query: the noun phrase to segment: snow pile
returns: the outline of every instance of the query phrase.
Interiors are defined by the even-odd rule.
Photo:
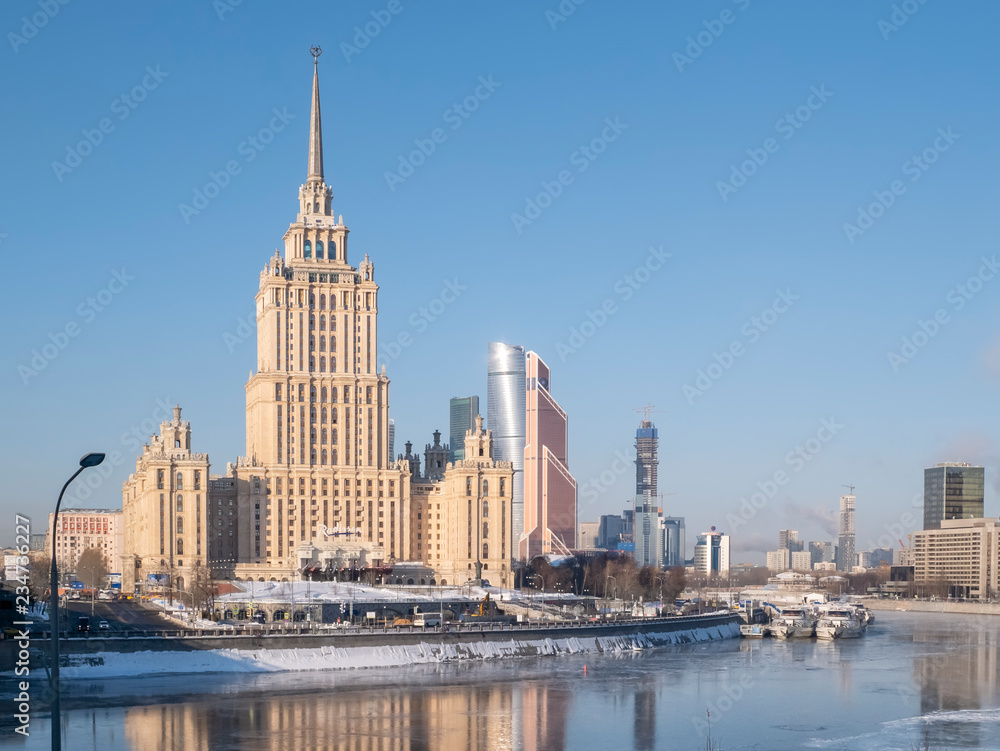
[[[63,676],[69,678],[88,678],[176,673],[254,673],[351,669],[453,662],[461,660],[489,660],[516,657],[595,653],[620,653],[655,647],[737,637],[739,633],[738,624],[730,624],[697,628],[680,631],[603,636],[532,639],[528,638],[500,641],[480,640],[447,644],[426,642],[413,645],[390,645],[359,647],[332,647],[287,649],[211,650],[183,652],[106,653],[69,656],[70,665],[60,670]]]

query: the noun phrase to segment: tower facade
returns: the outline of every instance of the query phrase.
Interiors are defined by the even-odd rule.
[[[840,496],[840,531],[836,556],[837,570],[850,572],[854,566],[855,552],[855,496],[853,494]]]
[[[526,404],[526,388],[525,354],[524,347],[491,341],[488,346],[487,417],[487,424],[493,435],[496,458],[513,463],[514,477],[511,499],[512,515],[512,555],[519,555],[519,537],[525,528],[524,507],[524,463]]]
[[[984,518],[984,468],[966,463],[948,462],[924,470],[924,529],[940,529],[942,520]]]
[[[367,564],[408,555],[407,473],[394,464],[389,449],[389,378],[376,365],[378,297],[374,266],[366,255],[356,268],[348,262],[348,226],[334,214],[331,188],[325,183],[318,72],[314,59],[307,179],[298,192],[298,214],[283,235],[284,253],[275,252],[260,275],[256,306],[258,340],[257,369],[246,384],[246,454],[236,465],[240,517],[249,525],[242,536],[242,573],[259,578],[293,572],[315,558],[317,546],[328,544],[331,529],[346,530],[347,541],[360,546],[350,558]]]
[[[537,555],[557,552],[566,553],[576,540],[576,482],[568,468],[568,417],[550,393],[550,371],[542,359],[533,351],[526,355],[526,370],[527,378],[524,465],[524,529],[519,542],[520,557],[529,559]]]
[[[658,446],[658,431],[650,420],[643,420],[636,432],[636,512],[653,512],[657,507]]]
[[[449,425],[450,457],[451,461],[461,460],[465,458],[464,449],[464,438],[467,431],[475,428],[476,417],[480,415],[479,402],[479,396],[452,397],[449,404]]]

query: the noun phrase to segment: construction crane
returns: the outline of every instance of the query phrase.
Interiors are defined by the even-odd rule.
[[[632,411],[643,415],[645,421],[649,421],[652,413],[659,411],[655,409],[655,405],[648,403],[648,404],[638,408],[633,409]]]
[[[854,496],[854,488],[857,486],[845,484],[841,487],[849,488],[850,492],[850,495]]]

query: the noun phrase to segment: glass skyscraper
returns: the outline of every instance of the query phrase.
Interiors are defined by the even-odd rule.
[[[924,471],[924,529],[941,529],[941,520],[984,518],[984,468],[966,463],[941,463]]]
[[[475,419],[480,413],[478,396],[470,396],[468,397],[455,397],[450,400],[449,421],[449,460],[453,462],[464,460],[464,443],[467,430],[475,430]]]
[[[524,530],[524,456],[526,429],[526,364],[524,347],[497,342],[490,342],[488,348],[487,426],[492,432],[494,443],[494,458],[512,462],[514,472],[511,505],[512,531],[511,551],[518,551],[519,539]]]

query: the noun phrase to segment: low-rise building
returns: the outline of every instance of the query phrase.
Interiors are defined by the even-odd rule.
[[[59,526],[56,532],[56,558],[61,580],[68,581],[75,572],[80,555],[89,548],[96,548],[102,555],[108,573],[120,573],[124,548],[124,535],[123,512],[119,510],[70,508],[61,510],[59,516]],[[49,513],[45,547],[47,554],[51,556],[52,513]]]
[[[945,519],[940,522],[940,529],[926,529],[913,534],[914,581],[918,586],[939,585],[946,586],[950,596],[972,599],[992,599],[1000,589],[1000,520],[980,518],[976,519]]]

